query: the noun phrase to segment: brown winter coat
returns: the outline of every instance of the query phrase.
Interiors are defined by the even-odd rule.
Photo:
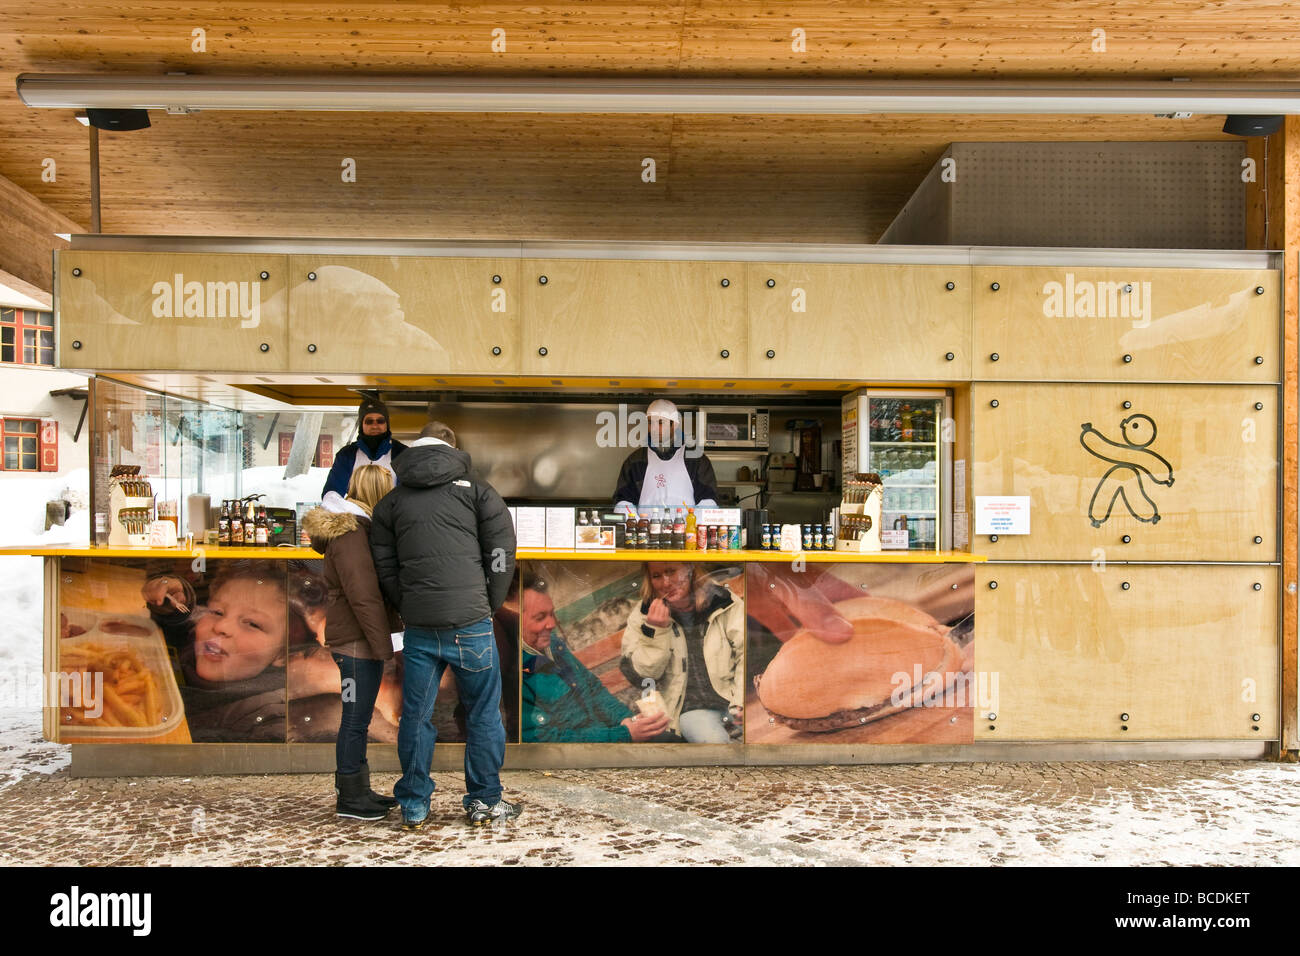
[[[328,593],[326,613],[325,642],[331,651],[349,657],[372,660],[389,660],[393,655],[391,633],[402,630],[401,620],[384,601],[374,567],[369,541],[370,520],[348,512],[332,512],[319,507],[308,511],[303,520],[303,528],[311,538],[313,548],[324,555],[324,575]]]

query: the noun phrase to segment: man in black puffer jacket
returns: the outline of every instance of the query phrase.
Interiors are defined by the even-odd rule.
[[[518,815],[519,807],[502,801],[499,772],[504,759],[505,733],[500,717],[501,673],[491,617],[504,601],[515,572],[515,536],[508,510],[498,493],[485,483],[470,480],[471,458],[457,448],[453,430],[433,421],[394,463],[399,483],[372,511],[371,545],[380,587],[405,621],[403,699],[397,746],[404,775],[394,789],[407,829],[417,829],[426,820],[434,784],[429,775],[436,736],[431,720],[440,679],[450,665],[468,718],[465,759],[466,795],[462,801],[471,822],[478,824]]]

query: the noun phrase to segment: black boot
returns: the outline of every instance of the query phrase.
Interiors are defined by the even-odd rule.
[[[335,787],[337,795],[337,816],[346,818],[371,821],[384,819],[390,811],[389,807],[373,802],[368,795],[368,789],[365,785],[363,772],[349,774],[335,774]]]
[[[367,792],[371,802],[379,804],[389,809],[398,807],[398,802],[394,797],[380,794],[370,789],[370,773],[368,762],[364,760],[360,763],[361,771],[360,771],[364,781],[363,787]]]

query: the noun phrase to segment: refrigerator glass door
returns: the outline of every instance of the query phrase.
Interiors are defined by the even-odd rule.
[[[860,423],[861,434],[867,439],[869,469],[881,475],[884,480],[882,515],[882,532],[907,530],[907,548],[914,550],[937,550],[939,546],[941,495],[941,434],[944,411],[943,397],[919,396],[868,397],[867,421]]]

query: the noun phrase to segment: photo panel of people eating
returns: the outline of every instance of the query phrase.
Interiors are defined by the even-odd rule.
[[[519,580],[505,604],[518,612],[521,655],[521,734],[523,743],[693,743],[732,744],[744,742],[744,572],[739,564],[691,562],[584,562],[524,561]]]

